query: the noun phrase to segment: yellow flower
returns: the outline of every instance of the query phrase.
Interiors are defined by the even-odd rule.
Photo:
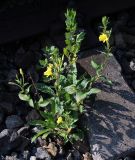
[[[58,117],[57,122],[57,124],[63,123],[63,118],[62,117]]]
[[[99,36],[99,41],[103,42],[104,43],[108,41],[109,40],[107,34],[103,33]]]
[[[44,75],[47,77],[52,76],[53,72],[52,74],[52,69],[53,65],[51,64],[49,64],[46,71],[45,70]]]
[[[67,131],[67,133],[70,133],[72,129],[73,128],[68,128]]]

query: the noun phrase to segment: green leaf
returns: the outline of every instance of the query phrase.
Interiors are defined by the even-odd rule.
[[[99,66],[95,61],[91,60],[91,66],[95,69],[97,70],[99,67]]]
[[[31,85],[29,86],[25,89],[25,93],[28,94],[30,90]]]
[[[85,92],[81,92],[79,90],[76,94],[76,98],[75,96],[77,103],[79,103],[84,100],[87,96],[87,92],[83,93]]]
[[[68,136],[67,132],[62,131],[58,133],[61,137],[63,137],[65,142],[68,142]]]
[[[103,26],[107,26],[108,24],[108,18],[105,16],[102,17],[102,22]]]
[[[30,125],[41,126],[45,126],[45,121],[41,120],[31,120],[33,121],[29,121],[28,124]]]
[[[84,106],[82,105],[80,105],[79,108],[80,113],[83,113],[84,111]]]
[[[45,107],[51,102],[48,100],[43,100],[42,102],[38,103],[39,107]]]
[[[37,83],[36,85],[38,90],[44,93],[50,94],[51,95],[55,95],[54,90],[50,87],[46,85],[43,83]]]
[[[70,137],[71,141],[75,141],[73,140],[78,141],[80,139],[79,135],[78,135],[74,133],[74,135],[73,133]]]
[[[33,99],[30,99],[28,102],[30,106],[34,108],[34,104]]]
[[[92,88],[88,93],[88,95],[100,93],[101,91],[101,90],[96,88]]]
[[[69,53],[66,47],[65,49],[64,47],[63,51],[64,55],[68,57],[69,55]]]
[[[39,132],[32,138],[31,142],[33,142],[40,136],[49,131],[45,130],[47,129],[43,130]]]
[[[106,77],[105,76],[101,76],[102,81],[103,81],[108,84],[111,85],[113,85],[113,82]]]
[[[42,67],[46,67],[48,62],[46,58],[45,60],[39,60],[39,62]]]
[[[57,113],[62,114],[62,113],[64,110],[63,102],[61,100],[61,103],[59,97],[56,97],[54,100],[54,101],[55,115]]]
[[[69,94],[74,94],[76,92],[76,88],[75,85],[71,85],[64,88],[64,90]]]
[[[82,89],[84,89],[88,86],[89,80],[85,79],[84,80],[83,79],[79,85],[79,88]]]
[[[24,101],[29,101],[30,99],[30,95],[26,95],[26,94],[19,93],[19,98]]]
[[[44,133],[42,137],[42,139],[46,139],[51,132],[51,130],[49,133],[49,131],[45,133]]]
[[[77,43],[81,43],[84,38],[85,34],[84,32],[79,32],[81,33],[77,34],[76,41]]]
[[[45,107],[51,102],[47,99],[48,100],[44,100],[42,96],[41,96],[38,102],[38,106],[41,107]]]
[[[52,113],[48,112],[46,112],[40,111],[40,115],[45,119],[50,118],[48,117],[52,117]]]

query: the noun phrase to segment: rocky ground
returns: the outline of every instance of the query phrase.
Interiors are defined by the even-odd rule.
[[[8,82],[14,80],[19,68],[23,68],[26,74],[31,74],[35,82],[37,82],[39,78],[38,74],[35,70],[39,59],[42,55],[42,49],[45,45],[49,44],[54,44],[59,47],[62,47],[64,44],[64,29],[64,25],[58,24],[60,23],[55,23],[52,28],[51,26],[48,32],[41,35],[30,38],[12,43],[0,46],[0,152],[2,160],[29,160],[44,159],[48,160],[52,159],[51,157],[55,156],[55,159],[62,160],[66,159],[69,160],[81,160],[79,159],[90,160],[89,149],[85,148],[85,151],[78,150],[71,147],[68,151],[62,149],[58,143],[48,140],[47,142],[42,140],[39,138],[36,143],[31,144],[30,139],[33,134],[39,129],[37,128],[32,128],[26,124],[30,120],[40,118],[36,111],[30,108],[24,103],[20,101],[17,94],[18,88],[15,87],[8,84]],[[135,8],[111,15],[110,14],[111,25],[113,32],[112,40],[111,41],[112,45],[113,53],[118,61],[122,67],[122,73],[129,86],[135,91]],[[78,16],[79,25],[80,29],[84,28],[87,35],[82,47],[82,51],[78,54],[80,58],[89,56],[88,54],[84,54],[83,50],[86,50],[91,48],[95,50],[99,49],[98,34],[99,29],[98,26],[100,21],[99,18],[89,22],[89,25],[81,25],[83,22],[83,16]],[[123,160],[133,160],[131,159],[125,159],[122,157]]]

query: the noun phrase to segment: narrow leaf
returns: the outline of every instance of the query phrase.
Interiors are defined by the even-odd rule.
[[[42,135],[46,132],[48,132],[45,130],[47,129],[43,130],[39,132],[32,138],[31,142],[34,142],[38,137]]]
[[[95,62],[92,60],[91,61],[91,65],[93,68],[97,70],[99,67],[99,65]]]

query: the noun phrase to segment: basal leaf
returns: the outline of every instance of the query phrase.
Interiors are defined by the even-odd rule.
[[[32,139],[31,142],[33,142],[40,136],[49,131],[45,130],[47,129],[43,130],[42,130],[35,135]]]

